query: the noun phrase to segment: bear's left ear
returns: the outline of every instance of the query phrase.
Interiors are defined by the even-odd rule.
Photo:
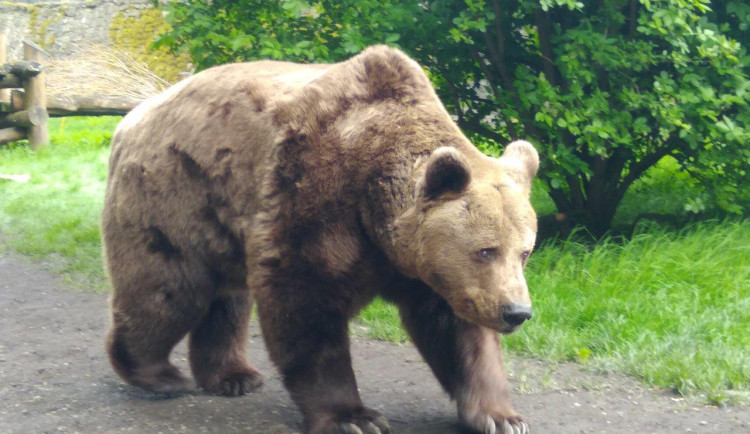
[[[459,151],[452,147],[441,147],[432,152],[427,163],[422,186],[422,192],[425,197],[429,199],[434,199],[446,193],[460,193],[466,188],[470,181],[470,175],[469,166],[465,158]]]
[[[528,141],[518,140],[507,145],[499,161],[503,166],[510,177],[527,191],[530,191],[532,181],[537,172],[539,165],[539,155],[535,148]]]

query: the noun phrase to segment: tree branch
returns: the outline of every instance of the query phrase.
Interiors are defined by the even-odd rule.
[[[492,5],[495,16],[494,21],[495,37],[495,41],[492,40],[488,31],[484,31],[485,42],[496,69],[501,78],[504,87],[509,91],[515,94],[516,93],[511,76],[508,72],[505,66],[505,39],[503,33],[501,18],[501,12],[498,0],[493,0]]]
[[[672,149],[666,147],[655,150],[657,151],[652,154],[648,155],[630,166],[628,173],[616,189],[613,198],[614,203],[619,203],[632,183],[642,175],[647,170],[658,162],[662,158],[670,153]]]
[[[560,85],[558,78],[558,74],[554,63],[553,56],[552,47],[550,39],[551,33],[551,22],[548,14],[540,8],[536,8],[533,13],[539,39],[540,49],[543,69],[546,76],[550,83],[555,86]]]
[[[577,174],[566,174],[565,178],[569,188],[569,192],[572,202],[576,209],[584,209],[586,200],[581,186],[581,177]]]
[[[441,73],[445,78],[445,82],[447,86],[449,94],[454,101],[456,108],[456,115],[459,123],[463,121],[463,111],[461,105],[461,100],[457,91],[455,87],[449,78],[445,73],[441,72]],[[441,70],[440,67],[436,69]]]
[[[491,90],[494,98],[497,99],[497,93],[495,88],[496,84],[495,78],[487,66],[487,64],[478,51],[473,51],[472,56],[479,66],[486,78],[486,79],[490,85]]]
[[[551,184],[551,179],[543,173],[540,173],[538,176],[541,180],[545,182],[549,188],[548,190],[548,194],[555,204],[559,212],[564,213],[569,213],[572,209],[571,203],[565,195],[564,191],[560,189],[553,188]]]
[[[610,158],[605,175],[607,184],[611,186],[616,185],[622,174],[622,171],[632,153],[628,151],[627,152],[622,148],[617,148]]]
[[[491,139],[495,141],[500,144],[502,144],[508,139],[500,134],[491,130],[484,126],[478,121],[464,119],[462,120],[460,119],[458,123],[459,127],[466,130],[471,132]]]
[[[627,39],[631,40],[634,38],[637,27],[637,12],[639,4],[639,0],[630,0],[629,3],[628,24]]]
[[[498,0],[492,0],[492,5],[494,16],[494,22],[493,22],[496,34],[497,46],[497,51],[500,58],[503,59],[504,57],[505,45],[504,36],[502,32],[501,17],[501,11]]]

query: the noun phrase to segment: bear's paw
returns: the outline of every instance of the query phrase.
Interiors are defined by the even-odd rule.
[[[386,418],[376,411],[368,408],[362,408],[354,412],[340,412],[337,414],[318,415],[310,430],[310,434],[389,434],[391,430]]]
[[[245,395],[261,386],[263,382],[262,375],[252,368],[247,368],[237,372],[231,372],[216,376],[202,384],[203,388],[210,393],[223,396],[233,397]]]
[[[520,416],[516,414],[508,415],[503,414],[507,412],[497,411],[493,412],[489,411],[483,411],[479,409],[469,409],[459,412],[459,417],[465,424],[483,434],[530,434],[529,425],[525,423]]]

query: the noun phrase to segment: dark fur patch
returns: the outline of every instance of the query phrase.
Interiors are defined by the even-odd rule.
[[[202,210],[204,217],[215,220],[215,223],[222,224],[219,220],[216,214],[216,210],[229,206],[229,202],[225,196],[210,192],[206,194],[206,207],[212,208],[213,212],[206,209]]]
[[[228,282],[238,282],[243,281],[246,277],[246,268],[245,261],[246,255],[244,247],[240,240],[226,225],[221,222],[217,213],[216,209],[226,205],[226,201],[214,196],[209,196],[208,205],[201,209],[201,217],[211,224],[221,240],[225,241],[222,251],[208,256],[207,261],[210,268],[209,272],[211,280],[215,285],[220,286]]]
[[[216,207],[210,205],[203,208],[202,213],[205,219],[212,223],[214,225],[221,236],[228,240],[230,247],[228,254],[222,257],[222,261],[238,262],[244,264],[245,252],[241,242],[230,230],[226,225],[222,224],[216,212]]]
[[[246,82],[242,83],[240,87],[241,91],[249,96],[254,106],[256,111],[261,112],[265,110],[267,102],[267,99],[258,86],[252,83]]]
[[[443,286],[445,284],[445,280],[444,279],[440,274],[436,273],[432,273],[430,276],[430,280],[429,281],[430,283],[439,287]]]
[[[216,150],[215,157],[215,162],[219,162],[231,156],[232,152],[233,151],[229,148],[220,148]]]
[[[233,336],[236,332],[236,326],[246,326],[243,324],[236,324],[232,319],[236,317],[237,313],[232,311],[232,300],[224,298],[217,298],[212,301],[209,309],[209,313],[203,321],[199,330],[211,331],[208,337],[216,339],[220,337]]]
[[[285,193],[294,193],[296,190],[296,183],[301,179],[303,171],[301,164],[301,155],[304,149],[304,142],[307,137],[301,134],[293,136],[279,144],[277,150],[277,158],[278,162],[275,169],[275,176],[277,185],[279,190]]]
[[[147,241],[147,248],[150,253],[162,253],[167,260],[183,258],[181,252],[158,227],[153,226],[146,229]]]
[[[287,226],[287,239],[290,246],[295,249],[300,249],[307,240],[313,240],[318,239],[325,226],[322,222],[316,219],[301,219]]]
[[[111,165],[112,167],[116,166],[119,162],[121,155],[123,151],[123,148],[119,147],[118,147],[113,150],[111,158],[112,163]]]
[[[281,262],[280,258],[265,258],[259,262],[259,265],[264,267],[273,268],[277,268],[280,266]]]
[[[145,166],[135,163],[126,163],[121,166],[120,172],[120,176],[124,183],[132,185],[138,185],[142,183],[146,172]]]
[[[137,366],[125,344],[122,329],[118,328],[113,331],[112,340],[110,346],[110,356],[119,366],[120,370],[122,370],[124,375],[131,376]]]
[[[190,178],[203,180],[207,178],[207,177],[202,167],[196,162],[194,158],[184,151],[177,148],[177,145],[174,143],[170,145],[169,150],[178,157],[186,173]]]
[[[210,118],[218,114],[222,121],[227,121],[231,113],[232,109],[232,104],[229,102],[224,102],[223,104],[211,103],[209,106],[209,110],[208,114]]]
[[[304,329],[294,330],[287,330],[284,344],[294,346],[295,357],[282,367],[284,382],[292,392],[301,389],[305,390],[316,377],[310,373],[321,369],[320,362],[321,352],[327,351],[327,369],[331,370],[335,364],[337,372],[344,372],[351,367],[351,363],[348,353],[342,350],[348,347],[346,333],[347,321],[338,310],[319,308],[296,311],[296,323],[305,325]],[[336,357],[331,357],[331,350],[339,350],[341,354]]]

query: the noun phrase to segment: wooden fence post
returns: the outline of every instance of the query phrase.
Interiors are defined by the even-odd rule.
[[[0,28],[0,65],[6,64],[7,60],[7,42],[8,28]],[[9,90],[5,89],[0,89],[0,104],[10,102],[10,95]]]
[[[46,85],[46,75],[44,71],[24,81],[24,106],[26,110],[31,111],[39,109],[43,110],[44,114],[44,121],[28,128],[28,138],[30,147],[35,150],[42,146],[46,146],[49,142],[48,126],[46,120],[47,116],[47,105],[45,89]],[[45,64],[48,55],[45,51],[35,44],[25,40],[23,44],[24,60]]]

